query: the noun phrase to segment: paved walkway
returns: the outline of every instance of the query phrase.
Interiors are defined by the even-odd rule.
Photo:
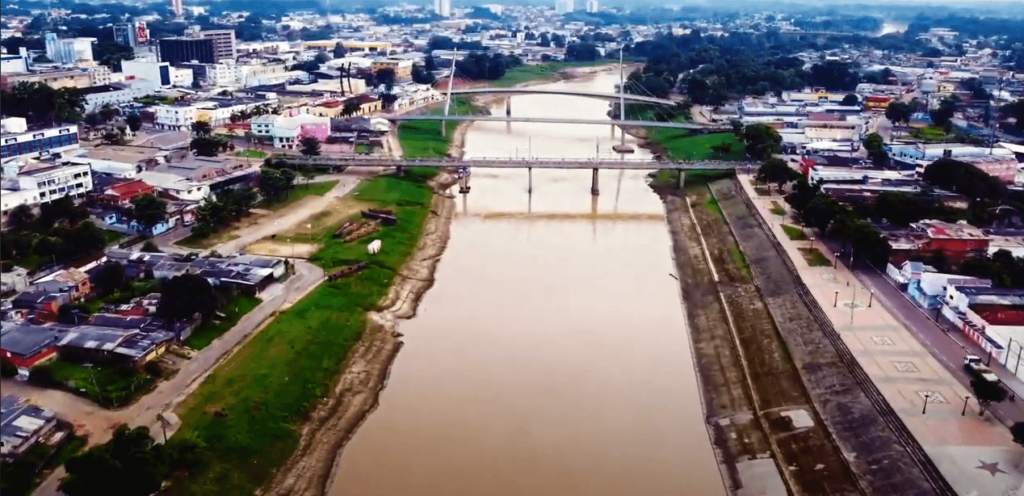
[[[809,247],[810,241],[792,241],[782,231],[779,217],[770,213],[773,200],[786,207],[781,197],[758,197],[750,182],[750,176],[740,175],[739,180],[797,267],[804,281],[862,366],[953,487],[963,496],[1002,495],[1024,496],[1024,450],[1014,444],[1007,428],[989,414],[979,418],[976,401],[970,400],[963,416],[964,399],[972,394],[941,364],[917,338],[881,305],[873,300],[869,308],[870,291],[864,288],[841,263],[838,268],[808,266],[798,249]],[[833,255],[824,253],[831,261]],[[927,411],[922,413],[927,400]]]

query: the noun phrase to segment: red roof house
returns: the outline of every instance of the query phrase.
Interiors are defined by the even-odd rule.
[[[155,190],[154,188],[141,180],[137,179],[112,186],[103,191],[99,198],[100,202],[106,204],[124,206],[128,206],[133,198],[147,194],[152,194]]]

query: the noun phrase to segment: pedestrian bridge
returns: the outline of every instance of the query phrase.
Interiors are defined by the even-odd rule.
[[[450,94],[454,96],[463,95],[495,94],[506,95],[536,94],[543,95],[575,96],[616,101],[623,100],[635,102],[672,106],[679,102],[672,100],[648,96],[627,93],[623,94],[569,90],[526,88],[479,87],[475,88],[452,89]]]
[[[433,121],[437,120],[448,121],[493,122],[549,123],[556,124],[577,124],[606,125],[629,127],[652,127],[701,130],[715,132],[731,131],[731,126],[711,126],[688,122],[675,122],[628,120],[605,120],[562,118],[532,117],[521,117],[482,115],[394,115],[385,117],[390,121],[395,122],[422,121]]]

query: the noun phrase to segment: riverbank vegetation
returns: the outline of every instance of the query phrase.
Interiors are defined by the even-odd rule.
[[[740,161],[745,160],[744,144],[732,133],[720,133],[695,135],[686,130],[667,128],[647,128],[647,140],[655,153],[661,153],[667,159],[680,161],[715,160]]]
[[[297,446],[303,419],[322,400],[342,369],[346,355],[359,340],[366,326],[366,313],[375,309],[390,287],[397,272],[414,250],[430,207],[432,193],[424,180],[431,172],[418,170],[403,177],[382,176],[365,181],[352,193],[361,201],[394,210],[400,222],[381,231],[375,238],[382,241],[382,251],[374,256],[367,255],[368,238],[348,245],[330,238],[310,260],[327,270],[363,261],[370,262],[366,269],[350,277],[323,283],[292,307],[282,313],[209,376],[197,390],[178,409],[183,428],[175,435],[197,440],[203,447],[206,463],[189,477],[174,481],[167,493],[174,495],[254,494],[288,458]]]
[[[438,121],[413,121],[402,123],[398,128],[398,136],[402,149],[404,158],[445,158],[459,122],[455,121]],[[484,113],[484,109],[480,109],[464,98],[453,98],[449,111],[449,115],[472,115]],[[428,115],[444,115],[443,103],[441,105],[428,111]],[[445,125],[445,130],[442,135],[441,125]]]

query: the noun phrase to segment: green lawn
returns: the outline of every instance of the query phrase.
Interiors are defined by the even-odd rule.
[[[729,248],[729,255],[733,262],[740,270],[744,275],[749,277],[751,275],[749,266],[741,250],[736,245],[732,244]]]
[[[686,130],[666,128],[647,128],[647,140],[664,150],[666,158],[674,160],[729,160],[740,161],[745,160],[744,145],[731,133],[721,133],[698,135],[692,135]],[[728,154],[720,154],[712,151],[711,147],[723,143],[728,143],[732,145],[732,152]]]
[[[713,216],[719,219],[724,219],[724,215],[717,201],[713,196],[709,196],[703,204],[704,209]]]
[[[785,216],[787,212],[785,208],[780,204],[776,201],[772,200],[771,202],[772,208],[771,206],[770,212],[775,215],[781,216]]]
[[[259,150],[243,150],[235,152],[235,156],[245,158],[252,158],[263,159],[268,155],[264,152]]]
[[[395,211],[400,220],[397,225],[384,228],[376,237],[383,242],[381,253],[369,256],[364,248],[369,239],[347,245],[331,238],[310,260],[327,269],[364,260],[371,262],[367,269],[349,278],[323,283],[294,306],[284,312],[212,373],[178,410],[183,423],[178,435],[195,438],[206,446],[210,463],[188,478],[176,481],[166,492],[176,495],[250,495],[257,491],[289,457],[296,447],[304,419],[310,410],[324,398],[341,371],[345,356],[359,339],[365,327],[365,313],[375,308],[390,286],[396,272],[409,256],[420,235],[432,194],[419,175],[413,174],[405,178],[379,177],[365,181],[357,188],[358,198]]]
[[[534,65],[522,65],[508,70],[502,79],[495,81],[488,81],[488,85],[494,87],[507,87],[530,81],[554,78],[559,71],[569,68],[578,67],[586,67],[611,64],[614,62],[607,60],[600,60],[592,62],[553,62]]]
[[[103,364],[97,364],[90,367],[81,364],[60,360],[56,360],[47,364],[38,366],[31,371],[30,379],[33,383],[49,387],[61,387],[75,394],[89,399],[104,407],[115,408],[127,405],[149,390],[159,378],[126,366],[119,366]]]
[[[101,229],[105,239],[108,246],[114,244],[118,243],[127,238],[129,236],[123,233],[111,230],[105,229]]]
[[[799,248],[799,250],[810,267],[818,267],[831,266],[832,262],[827,258],[816,248]]]
[[[398,135],[405,158],[444,158],[447,154],[451,139],[459,123],[455,121],[443,122],[446,127],[445,135],[442,135],[441,129],[442,121],[409,121],[401,124],[398,128]],[[449,110],[449,115],[468,115],[481,113],[464,98],[455,98]],[[443,115],[443,106],[429,110],[429,115]]]
[[[195,329],[190,337],[185,340],[185,345],[196,350],[204,348],[217,338],[232,328],[243,316],[251,311],[262,302],[257,297],[240,294],[233,299],[224,303],[220,310],[225,316],[219,320],[211,319]]]
[[[316,182],[305,184],[302,179],[297,179],[297,185],[293,187],[283,199],[271,202],[265,199],[257,203],[256,207],[258,208],[276,211],[286,207],[309,196],[323,196],[334,187],[338,184],[338,180],[330,181]]]
[[[807,237],[803,230],[797,227],[783,224],[782,228],[786,235],[792,240],[806,240]]]

